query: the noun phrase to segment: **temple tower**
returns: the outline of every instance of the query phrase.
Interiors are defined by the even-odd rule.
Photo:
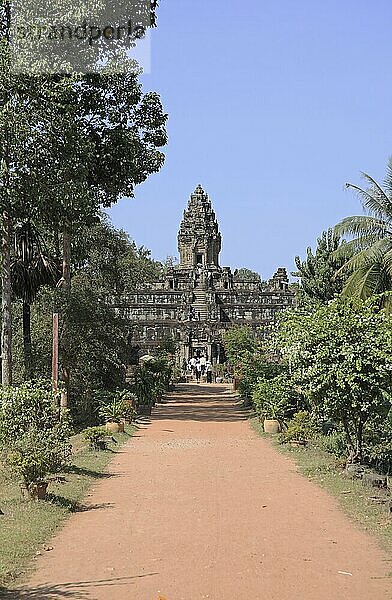
[[[219,270],[219,255],[221,248],[221,235],[219,231],[215,213],[212,208],[211,202],[208,196],[199,184],[190,198],[187,209],[184,212],[178,235],[178,247],[180,259],[179,267],[185,269],[195,269],[199,267],[210,270]]]

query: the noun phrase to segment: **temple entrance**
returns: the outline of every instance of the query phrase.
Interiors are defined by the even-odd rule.
[[[202,357],[203,356],[207,358],[207,359],[211,358],[208,356],[207,348],[203,346],[199,346],[201,347],[196,347],[191,349],[191,354],[190,358],[194,357],[195,358],[197,359]]]

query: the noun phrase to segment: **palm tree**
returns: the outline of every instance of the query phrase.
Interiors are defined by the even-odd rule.
[[[353,296],[364,299],[377,294],[381,294],[383,308],[392,309],[392,297],[387,292],[392,291],[392,160],[390,158],[387,169],[387,174],[382,186],[367,173],[361,174],[369,186],[365,190],[357,185],[347,183],[346,187],[354,190],[359,197],[366,215],[347,217],[335,226],[335,232],[339,235],[348,235],[352,238],[345,246],[336,251],[336,256],[348,250],[352,253],[343,266],[338,272],[348,272],[349,276],[344,287],[343,294],[347,296]]]
[[[39,233],[29,220],[28,222],[19,223],[15,228],[14,237],[14,254],[11,264],[12,286],[14,295],[22,300],[23,306],[23,340],[24,358],[25,378],[30,379],[32,375],[31,321],[31,305],[34,301],[40,288],[45,285],[55,285],[61,276],[61,269],[58,261],[50,256]]]

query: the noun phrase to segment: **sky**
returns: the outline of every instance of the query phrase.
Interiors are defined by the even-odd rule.
[[[144,91],[154,90],[159,93],[169,118],[167,125],[169,141],[164,150],[166,161],[161,171],[136,188],[134,199],[123,199],[109,211],[115,226],[125,229],[136,242],[150,249],[154,258],[162,261],[169,255],[177,255],[177,233],[183,211],[193,190],[199,182],[211,198],[222,233],[221,265],[254,269],[267,280],[280,265],[293,271],[295,255],[305,256],[307,245],[314,247],[321,232],[345,216],[362,213],[359,200],[343,186],[346,181],[361,184],[361,170],[382,182],[392,150],[391,127],[392,85],[391,55],[392,3],[388,0],[284,0],[245,2],[237,0],[160,0],[158,26],[151,34],[151,71],[141,76]]]

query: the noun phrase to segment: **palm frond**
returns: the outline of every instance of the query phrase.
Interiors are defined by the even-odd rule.
[[[349,260],[353,255],[362,251],[370,247],[380,240],[379,236],[373,235],[363,235],[346,242],[338,248],[333,253],[333,257],[337,260],[344,259]]]
[[[386,254],[392,251],[392,238],[385,238],[381,240],[378,240],[372,245],[356,253],[352,256],[346,262],[336,273],[339,274],[346,272],[352,272],[361,269],[367,270],[370,266],[382,263]]]
[[[364,172],[361,172],[362,177],[368,182],[373,189],[368,190],[369,194],[373,196],[373,199],[377,194],[378,198],[378,204],[384,207],[385,213],[392,217],[392,196],[384,190],[380,184],[372,177],[368,174]],[[373,210],[370,206],[369,210]],[[373,194],[370,194],[372,190]]]
[[[381,219],[371,216],[350,216],[343,219],[336,225],[334,229],[337,235],[343,236],[344,235],[348,235],[353,236],[366,234],[377,235],[381,238],[387,235],[392,235],[392,225]]]
[[[354,271],[345,284],[343,291],[343,296],[348,297],[356,297],[365,300],[383,290],[380,290],[381,270],[379,262],[371,265],[362,265],[362,267]]]
[[[358,195],[363,207],[367,212],[372,213],[372,212],[380,218],[387,218],[389,221],[392,217],[392,199],[376,180],[368,174],[362,171],[361,176],[368,182],[370,186],[368,189],[364,189],[357,185],[348,183],[347,182],[346,187],[355,190],[356,194]]]
[[[392,200],[392,158],[390,158],[388,162],[387,169],[387,173],[385,178],[383,184],[387,193]]]

